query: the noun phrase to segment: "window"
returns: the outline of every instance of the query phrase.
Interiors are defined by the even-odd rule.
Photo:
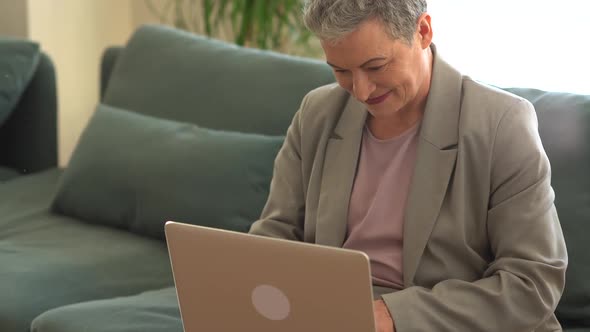
[[[477,80],[502,87],[530,87],[544,90],[573,92],[590,95],[590,0],[562,0],[558,1],[538,0],[430,0],[428,4],[432,19],[435,44],[443,58],[462,72]]]

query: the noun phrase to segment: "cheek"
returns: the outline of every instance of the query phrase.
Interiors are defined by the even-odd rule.
[[[343,77],[342,75],[336,75],[335,77],[338,84],[344,89],[349,92],[353,91],[352,90],[352,81],[351,79],[347,77]]]
[[[390,89],[398,90],[403,83],[404,79],[403,80],[404,75],[403,71],[396,68],[390,68],[382,72],[378,73],[375,78],[375,83],[379,86]]]
[[[412,77],[407,71],[403,70],[399,70],[395,72],[390,72],[387,78],[387,85],[391,88],[395,90],[407,90],[413,86],[414,84]]]

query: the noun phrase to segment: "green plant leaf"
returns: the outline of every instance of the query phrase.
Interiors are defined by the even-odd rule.
[[[311,49],[309,43],[313,35],[305,28],[302,18],[302,10],[303,0],[170,0],[165,2],[162,8],[157,8],[156,3],[161,4],[153,0],[144,0],[147,8],[163,22],[171,23],[177,28],[190,30],[194,32],[203,33],[209,36],[218,38],[222,36],[231,40],[238,45],[283,51],[289,50],[297,53]],[[295,45],[299,45],[297,49],[291,48]]]
[[[250,41],[252,33],[255,11],[255,0],[245,0],[244,9],[242,16],[242,20],[240,30],[235,42],[239,45],[245,46],[247,41]]]
[[[226,23],[232,24],[232,31],[234,31],[234,25],[230,15],[231,11],[231,5],[236,1],[226,0],[217,0],[219,1],[211,0],[217,3],[216,10],[212,13],[213,25],[217,29],[221,23]],[[229,19],[231,20],[222,22],[223,19]]]
[[[256,46],[262,49],[267,49],[267,34],[269,33],[268,28],[268,22],[272,23],[271,18],[268,17],[267,12],[267,5],[266,0],[253,0],[254,4],[252,19],[251,28],[255,33],[255,41]]]
[[[183,6],[184,4],[183,0],[175,0],[174,3],[174,25],[179,28],[185,30],[190,30],[186,20],[184,16]]]
[[[196,19],[197,6],[196,2],[201,2],[197,0],[189,0],[188,13],[189,11],[187,20],[190,22],[191,28],[192,31],[198,33],[202,33],[201,28],[200,20]]]
[[[246,4],[248,0],[232,0],[231,12],[230,16],[232,24],[234,35],[234,42],[239,39],[239,36],[241,31],[243,18],[245,14]]]
[[[208,36],[212,36],[213,32],[213,30],[211,22],[213,10],[213,1],[211,0],[203,0],[202,2],[203,18],[205,33]]]

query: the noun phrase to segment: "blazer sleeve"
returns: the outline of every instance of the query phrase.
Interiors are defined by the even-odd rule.
[[[554,193],[550,184],[550,166],[538,135],[536,115],[531,103],[520,99],[500,120],[492,148],[491,184],[487,217],[487,230],[490,248],[494,258],[480,279],[472,282],[457,280],[444,280],[430,289],[416,286],[382,296],[394,319],[397,331],[532,331],[553,314],[564,289],[567,255],[565,243],[554,204]]]
[[[308,98],[307,95],[303,100],[300,108],[296,113],[287,132],[285,141],[275,160],[273,174],[270,187],[268,199],[259,219],[252,226],[249,233],[257,235],[292,240],[303,241],[303,231],[305,207],[305,198],[303,184],[301,149],[301,115]]]

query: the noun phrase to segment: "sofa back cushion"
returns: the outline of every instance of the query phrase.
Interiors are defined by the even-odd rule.
[[[168,219],[206,226],[245,232],[259,216],[268,194],[274,159],[283,141],[283,136],[269,136],[207,129],[191,124],[156,118],[103,105],[99,105],[74,152],[69,165],[61,179],[53,205],[55,212],[79,218],[84,221],[126,229],[135,233],[164,239],[164,224]]]
[[[273,135],[284,135],[304,95],[314,88],[335,81],[330,68],[323,62],[241,47],[161,26],[148,25],[139,28],[129,41],[113,69],[103,99],[103,103],[149,115],[185,122],[191,122],[207,128]]]
[[[531,101],[535,107],[538,116],[540,136],[550,161],[552,170],[552,185],[556,193],[556,206],[568,249],[569,261],[565,291],[556,312],[559,319],[564,327],[590,326],[590,254],[588,238],[590,231],[590,96],[516,88],[507,90]]]

